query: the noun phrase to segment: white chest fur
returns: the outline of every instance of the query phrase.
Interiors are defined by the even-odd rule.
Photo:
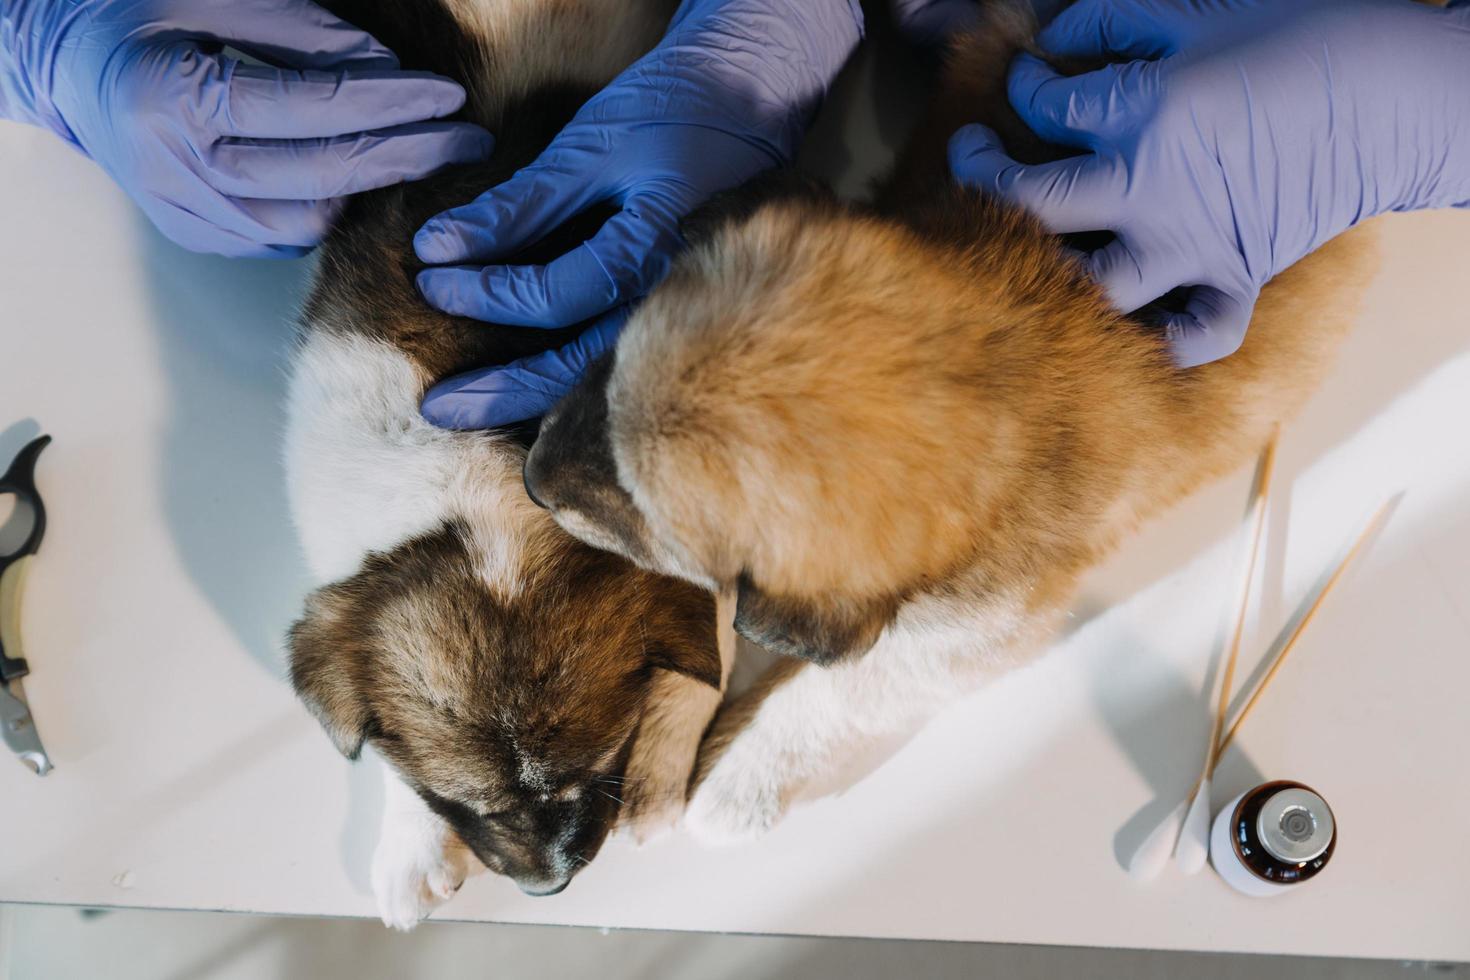
[[[455,518],[469,526],[487,578],[498,588],[514,588],[525,538],[549,523],[521,491],[522,450],[501,436],[436,430],[421,418],[417,402],[426,382],[405,355],[385,343],[361,337],[316,331],[309,335],[296,359],[289,391],[285,457],[291,510],[310,567],[318,582],[329,582],[354,573],[367,553],[384,551]]]

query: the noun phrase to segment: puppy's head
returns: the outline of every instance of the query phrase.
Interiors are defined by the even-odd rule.
[[[558,534],[554,528],[523,545],[518,579],[493,566],[507,556],[481,546],[467,524],[453,522],[384,553],[369,555],[357,575],[316,591],[290,636],[292,683],[344,755],[354,759],[369,742],[492,870],[510,877],[528,894],[555,894],[596,854],[618,813],[624,766],[656,671],[673,669],[718,687],[720,676],[712,599],[690,586],[655,576]]]
[[[1005,422],[987,411],[987,392],[973,374],[991,327],[1011,320],[1004,299],[978,309],[965,258],[899,224],[844,205],[807,184],[747,196],[701,221],[690,250],[634,315],[616,348],[546,419],[524,469],[528,491],[572,534],[651,568],[714,587],[738,588],[736,626],[749,640],[822,662],[867,650],[910,594],[951,572],[968,555],[975,514],[988,492],[974,465],[1000,442]]]

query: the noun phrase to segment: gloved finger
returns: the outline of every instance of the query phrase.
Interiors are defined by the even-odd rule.
[[[937,44],[977,23],[979,7],[975,0],[893,0],[892,9],[895,22],[911,42],[919,44]]]
[[[175,243],[191,251],[245,258],[296,258],[308,254],[313,244],[282,244],[275,241],[272,232],[244,210],[219,222],[206,220],[189,210],[157,199],[148,199],[140,202],[144,211],[160,232]]]
[[[960,183],[1003,197],[1033,212],[1053,234],[1110,229],[1121,203],[1125,182],[1112,159],[1090,154],[1037,165],[1020,165],[1005,153],[994,131],[977,124],[962,128],[952,136],[949,146],[950,170]]]
[[[1173,45],[1167,31],[1170,11],[1149,0],[1078,0],[1058,14],[1038,35],[1037,43],[1045,52],[1066,57],[1101,59],[1154,59],[1163,57],[1172,51]]]
[[[1125,313],[1134,311],[1163,296],[1181,284],[1172,263],[1153,258],[1121,237],[1089,255],[1087,265],[1090,275],[1104,289],[1115,308]]]
[[[502,367],[472,371],[443,381],[429,390],[421,406],[422,415],[434,426],[452,429],[481,429],[510,424],[543,415],[573,388],[592,362],[612,348],[630,313],[627,306],[614,311],[565,347],[519,360]]]
[[[277,141],[228,138],[203,151],[204,177],[212,187],[227,196],[298,200],[334,198],[422,177],[446,165],[483,160],[491,151],[494,142],[486,131],[467,123],[434,122],[409,124],[381,131],[320,140]]]
[[[1224,358],[1238,350],[1246,337],[1257,293],[1246,290],[1228,290],[1206,285],[1194,287],[1184,312],[1171,315],[1164,320],[1165,334],[1170,343],[1175,363],[1181,368],[1189,368]]]
[[[239,227],[259,240],[273,245],[308,250],[317,246],[325,238],[345,202],[341,199],[305,200],[284,200],[237,198],[230,201],[231,209],[238,217]]]
[[[419,259],[430,265],[491,261],[509,256],[533,244],[588,206],[598,196],[590,177],[547,164],[555,150],[548,150],[539,160],[466,205],[445,211],[426,222],[415,236],[414,247]]]
[[[273,246],[309,250],[319,244],[325,237],[342,206],[342,200],[282,200],[221,197],[204,212],[217,228],[235,233],[249,240]]]
[[[643,294],[662,276],[677,237],[676,222],[664,208],[642,197],[632,199],[587,242],[544,266],[506,266],[431,268],[418,274],[419,289],[431,305],[446,312],[509,325],[552,328],[575,324]]]
[[[1028,127],[1044,139],[1061,145],[1093,149],[1115,130],[1119,110],[1129,106],[1133,89],[1142,87],[1130,82],[1131,65],[1112,65],[1078,76],[1063,76],[1045,61],[1022,52],[1013,59],[1007,77],[1008,97],[1012,106]]]
[[[195,0],[198,22],[186,24],[191,37],[228,45],[272,63],[303,69],[329,70],[350,67],[369,69],[395,70],[400,66],[397,56],[369,34],[335,16],[312,0],[275,0],[269,13],[263,15],[259,5],[229,0]]]
[[[223,135],[239,137],[275,139],[305,139],[340,136],[440,118],[458,111],[464,104],[465,92],[457,82],[425,72],[349,71],[345,73],[281,70],[255,65],[227,62]]]

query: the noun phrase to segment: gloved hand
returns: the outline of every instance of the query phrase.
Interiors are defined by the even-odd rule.
[[[0,0],[0,117],[46,126],[100,164],[169,238],[192,250],[251,256],[296,256],[320,242],[342,196],[424,175],[446,164],[483,159],[494,145],[488,133],[464,123],[428,122],[457,111],[465,97],[456,82],[425,73],[400,71],[390,50],[307,0]],[[225,44],[250,55],[285,68],[244,64],[221,53]]]
[[[951,141],[951,167],[958,180],[1025,205],[1056,233],[1110,229],[1118,239],[1087,258],[1091,271],[1120,310],[1133,311],[1178,286],[1193,286],[1185,311],[1164,323],[1177,363],[1184,368],[1227,356],[1242,342],[1258,292],[1269,279],[1356,222],[1384,211],[1470,205],[1470,7],[1445,10],[1388,0],[1079,0],[1039,35],[1041,47],[1055,55],[1138,59],[1073,78],[1061,77],[1040,60],[1019,55],[1009,71],[1009,99],[1027,124],[1046,140],[1087,150],[1080,156],[1039,166],[1020,166],[1006,156],[992,131],[976,125],[960,130]]]
[[[662,278],[681,243],[679,221],[709,197],[790,160],[815,107],[861,35],[861,16],[856,0],[685,0],[663,41],[588,102],[535,162],[473,202],[430,219],[414,239],[419,258],[438,267],[421,272],[418,286],[432,305],[449,312],[512,325],[559,327],[581,322],[637,299]],[[424,415],[437,425],[480,429],[542,415],[575,383],[588,362],[613,345],[623,314],[620,310],[572,346],[502,368],[472,373],[439,385],[424,399]],[[517,253],[581,211],[602,201],[621,208],[591,239],[545,266],[485,265]]]

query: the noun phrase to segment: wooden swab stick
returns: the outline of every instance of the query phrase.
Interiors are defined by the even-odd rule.
[[[1214,756],[1213,764],[1217,764],[1220,758],[1275,676],[1322,605],[1327,595],[1338,583],[1349,566],[1359,555],[1367,544],[1381,528],[1389,515],[1403,497],[1402,491],[1384,503],[1358,537],[1342,560],[1322,587],[1294,630],[1220,742]]]
[[[1311,606],[1296,627],[1218,745],[1212,760],[1211,771],[1216,767],[1243,723],[1260,699],[1329,593],[1366,544],[1382,526],[1387,516],[1403,497],[1403,493],[1399,493],[1382,505],[1314,599]],[[1199,788],[1203,780],[1199,779],[1185,799],[1190,799]]]
[[[1269,494],[1279,436],[1277,428],[1262,453],[1253,494],[1254,524],[1251,547],[1240,592],[1239,606],[1231,641],[1223,666],[1218,703],[1212,715],[1206,749],[1195,788],[1187,798],[1188,805],[1181,833],[1176,842],[1174,855],[1177,866],[1187,874],[1194,874],[1203,868],[1207,860],[1210,811],[1210,778],[1215,766],[1217,744],[1226,719],[1247,613],[1265,519],[1269,508]]]
[[[1212,723],[1202,775],[1207,776],[1213,769],[1218,753],[1217,747],[1227,715],[1251,593],[1259,551],[1269,505],[1269,497],[1279,438],[1279,427],[1273,433],[1261,456],[1260,475],[1254,502],[1255,511],[1253,537],[1241,592],[1240,604],[1226,661],[1215,714]]]

